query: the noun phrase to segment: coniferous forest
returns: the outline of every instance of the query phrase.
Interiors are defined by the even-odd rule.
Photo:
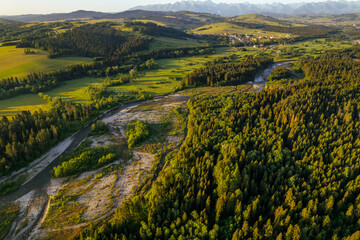
[[[194,98],[189,103],[190,114],[188,125],[188,135],[183,145],[169,162],[167,168],[160,174],[146,194],[139,193],[117,211],[111,221],[95,228],[95,227],[82,231],[80,239],[91,237],[95,239],[358,239],[360,235],[359,227],[360,201],[359,169],[359,98],[358,77],[360,73],[360,64],[348,58],[340,57],[335,53],[327,53],[318,59],[310,58],[300,61],[307,79],[293,85],[278,89],[262,91],[257,94],[228,94]]]

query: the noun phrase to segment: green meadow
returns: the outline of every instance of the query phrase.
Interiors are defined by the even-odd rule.
[[[41,72],[64,68],[67,66],[74,64],[91,62],[93,60],[91,58],[79,57],[65,57],[54,59],[47,59],[48,53],[44,51],[33,49],[35,52],[35,54],[25,54],[23,48],[17,48],[14,46],[4,46],[0,48],[0,79],[2,79],[13,76],[19,77],[23,77],[32,72]]]
[[[264,36],[282,38],[287,37],[288,33],[279,33],[275,32],[265,31],[258,29],[250,29],[242,27],[230,22],[220,22],[218,23],[214,23],[207,25],[202,26],[198,28],[192,30],[192,33],[201,34],[214,34],[218,35],[226,33],[229,34],[233,34],[246,35],[246,34],[255,36],[256,37],[266,37]]]
[[[153,42],[150,45],[150,50],[154,50],[154,51],[162,49],[177,48],[192,47],[196,47],[205,46],[207,42],[193,39],[178,39],[163,37],[155,37]]]
[[[0,116],[5,116],[3,115],[10,117],[22,111],[27,111],[34,112],[40,109],[41,108],[42,110],[46,110],[50,107],[48,103],[37,95],[38,94],[26,94],[24,95],[23,95],[8,99],[0,100]]]
[[[89,101],[89,95],[86,93],[86,89],[88,85],[95,84],[95,85],[100,83],[104,80],[103,78],[87,77],[85,78],[84,78],[73,80],[63,82],[63,84],[57,88],[54,89],[44,93],[44,94],[48,95],[52,97],[59,97],[63,99],[64,100],[72,101],[82,103]]]

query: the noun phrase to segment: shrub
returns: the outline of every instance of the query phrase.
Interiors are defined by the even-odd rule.
[[[105,134],[109,132],[109,128],[108,127],[104,122],[100,121],[96,121],[95,123],[91,125],[91,130],[89,134],[89,136],[94,136],[101,135]]]
[[[113,148],[108,146],[102,148],[100,147],[85,149],[77,155],[66,161],[65,161],[60,165],[54,168],[53,177],[62,177],[69,176],[86,171],[90,170],[94,170],[107,164],[115,160],[117,156]]]
[[[138,120],[139,121],[136,121],[133,127],[132,127],[127,131],[125,133],[128,138],[128,144],[129,148],[133,148],[134,146],[138,144],[142,141],[146,140],[149,135],[148,126],[145,122],[142,122]]]

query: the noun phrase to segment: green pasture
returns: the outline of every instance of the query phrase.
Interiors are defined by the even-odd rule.
[[[41,108],[43,110],[47,110],[50,106],[46,101],[41,98],[36,94],[27,94],[23,95],[17,96],[16,97],[8,99],[0,100],[0,116],[5,116],[9,117],[13,116],[22,111],[28,111],[33,112],[37,111]]]
[[[281,33],[266,31],[264,31],[260,29],[250,29],[242,27],[230,22],[217,22],[219,23],[214,23],[207,25],[202,26],[191,30],[192,33],[199,34],[205,34],[218,35],[227,33],[228,34],[251,35],[255,37],[271,37],[284,38],[288,36],[288,34],[286,33]]]
[[[354,45],[351,41],[330,42],[326,42],[325,39],[314,39],[316,40],[311,40],[299,42],[292,44],[281,45],[274,47],[266,47],[260,48],[246,47],[247,51],[244,53],[253,54],[269,54],[273,56],[275,61],[294,61],[303,56],[317,56],[327,50],[332,50],[348,48]],[[283,56],[281,53],[290,48],[292,48],[299,51],[299,55],[295,57],[291,57]]]
[[[88,77],[83,78],[74,80],[66,81],[60,86],[54,89],[43,93],[52,97],[59,97],[63,99],[63,100],[67,100],[77,102],[86,102],[90,100],[89,97],[90,96],[86,93],[86,89],[88,85],[93,84],[98,84],[104,81],[103,80],[102,78]]]
[[[193,39],[179,39],[163,37],[155,37],[153,42],[150,45],[149,50],[153,50],[156,51],[162,49],[178,48],[191,47],[199,47],[204,46],[206,45],[206,41],[197,40]]]
[[[4,46],[0,48],[0,79],[2,79],[13,76],[19,77],[23,77],[30,73],[35,72],[44,72],[64,68],[69,65],[81,63],[87,63],[92,61],[92,58],[78,57],[65,57],[53,59],[47,59],[48,54],[47,52],[34,49],[35,54],[25,54],[23,48],[17,48],[14,46]]]

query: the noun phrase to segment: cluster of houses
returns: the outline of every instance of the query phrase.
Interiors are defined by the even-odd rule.
[[[224,33],[221,35],[226,36],[229,38],[230,43],[234,44],[237,42],[245,43],[246,44],[250,42],[252,39],[252,41],[268,39],[274,40],[272,39],[277,39],[280,37],[276,36],[260,36],[257,38],[252,35],[246,34],[245,35],[239,34],[234,34]],[[286,37],[286,38],[290,38],[291,36],[289,33]]]

